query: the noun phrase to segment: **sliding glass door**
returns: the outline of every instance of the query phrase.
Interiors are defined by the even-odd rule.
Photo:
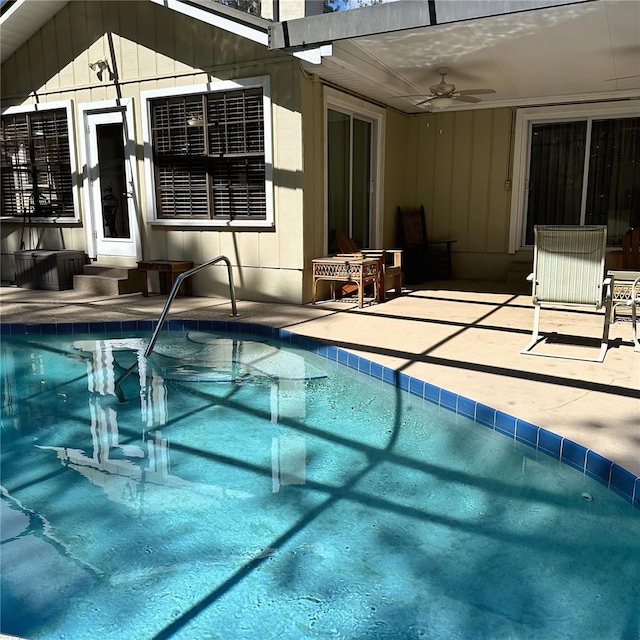
[[[332,241],[334,230],[340,230],[350,237],[362,248],[370,246],[372,241],[372,198],[373,192],[372,169],[372,147],[374,126],[371,121],[351,113],[347,113],[329,108],[327,112],[327,142],[328,232],[327,248],[329,253],[337,253],[338,249]]]
[[[531,124],[525,244],[533,244],[533,227],[537,224],[555,224],[578,225],[603,224],[608,226],[608,243],[615,246],[621,244],[621,238],[629,227],[640,225],[640,117],[600,119],[591,118],[569,121]]]

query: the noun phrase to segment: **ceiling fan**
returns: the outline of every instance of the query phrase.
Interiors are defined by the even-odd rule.
[[[432,85],[429,89],[432,94],[415,104],[418,106],[427,105],[435,109],[441,110],[452,105],[456,101],[471,103],[477,103],[481,101],[476,95],[496,93],[494,89],[457,90],[454,84],[446,82],[445,77],[449,72],[449,68],[444,67],[437,69],[437,73],[441,76],[441,80],[438,84]]]

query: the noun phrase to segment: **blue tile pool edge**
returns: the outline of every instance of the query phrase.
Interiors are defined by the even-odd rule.
[[[570,466],[606,486],[635,507],[640,509],[640,478],[594,451],[548,430],[470,399],[367,359],[348,351],[286,329],[238,321],[173,319],[166,322],[163,331],[185,331],[192,330],[242,333],[276,339],[297,346],[382,381],[496,431]],[[134,331],[152,332],[158,322],[153,320],[127,320],[123,321],[47,323],[39,324],[17,323],[0,323],[0,335],[64,335]]]

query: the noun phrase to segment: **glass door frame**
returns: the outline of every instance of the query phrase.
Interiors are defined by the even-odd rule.
[[[142,249],[139,222],[139,193],[135,147],[133,105],[132,99],[121,99],[82,104],[78,106],[78,120],[82,128],[84,143],[81,147],[82,175],[84,200],[83,217],[86,233],[88,257],[96,259],[100,254],[142,260]],[[99,173],[90,165],[97,154],[96,137],[96,124],[98,120],[114,123],[122,121],[125,174],[127,185],[126,198],[129,223],[130,238],[105,238],[102,223],[102,199],[100,193]]]
[[[370,236],[371,248],[378,248],[382,247],[383,229],[382,213],[383,209],[383,192],[385,123],[386,115],[385,110],[375,105],[325,86],[324,91],[324,207],[324,228],[323,247],[327,246],[330,229],[329,228],[328,139],[328,110],[338,111],[353,118],[357,118],[371,123],[371,156],[370,179],[372,183],[370,193],[371,198],[369,215],[370,223]]]
[[[630,100],[619,102],[609,102],[524,108],[518,109],[515,118],[515,127],[513,133],[513,159],[511,189],[511,209],[509,231],[509,242],[508,253],[513,254],[522,249],[532,249],[531,245],[525,245],[527,195],[531,140],[531,124],[541,123],[608,118],[637,117],[638,111],[638,100]],[[584,184],[582,188],[586,189],[588,185]]]

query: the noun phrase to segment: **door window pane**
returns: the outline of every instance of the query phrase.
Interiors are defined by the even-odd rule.
[[[640,118],[624,118],[594,121],[592,126],[585,224],[603,224],[608,226],[608,243],[614,245],[620,245],[623,236],[629,227],[640,226]]]
[[[543,124],[532,125],[530,168],[529,173],[526,239],[527,244],[533,244],[533,227],[537,224],[580,224],[587,122],[583,121]]]
[[[327,134],[328,156],[328,223],[329,237],[327,246],[329,254],[338,253],[339,249],[334,243],[333,230],[340,230],[352,238],[359,247],[365,248],[371,245],[371,187],[372,143],[373,123],[356,116],[328,109],[328,127]]]
[[[370,184],[371,130],[372,126],[370,122],[354,119],[353,124],[352,210],[352,225],[351,236],[361,249],[370,246],[369,232],[370,228]]]
[[[125,174],[125,153],[122,124],[117,123],[97,125],[96,130],[98,157],[98,167],[100,175],[100,184],[102,192],[102,212],[105,237],[130,238],[127,196],[127,186]]]
[[[328,148],[328,221],[329,231],[339,229],[350,235],[349,214],[350,186],[350,116],[333,110],[328,110],[327,140]],[[329,245],[328,250],[329,254],[339,252],[337,247]]]
[[[533,124],[531,134],[530,160],[527,207],[526,244],[533,244],[533,227],[537,224],[595,224],[608,226],[608,245],[620,246],[623,236],[629,227],[640,226],[640,117],[628,118],[588,119],[577,121]],[[586,164],[587,185],[583,185]]]

